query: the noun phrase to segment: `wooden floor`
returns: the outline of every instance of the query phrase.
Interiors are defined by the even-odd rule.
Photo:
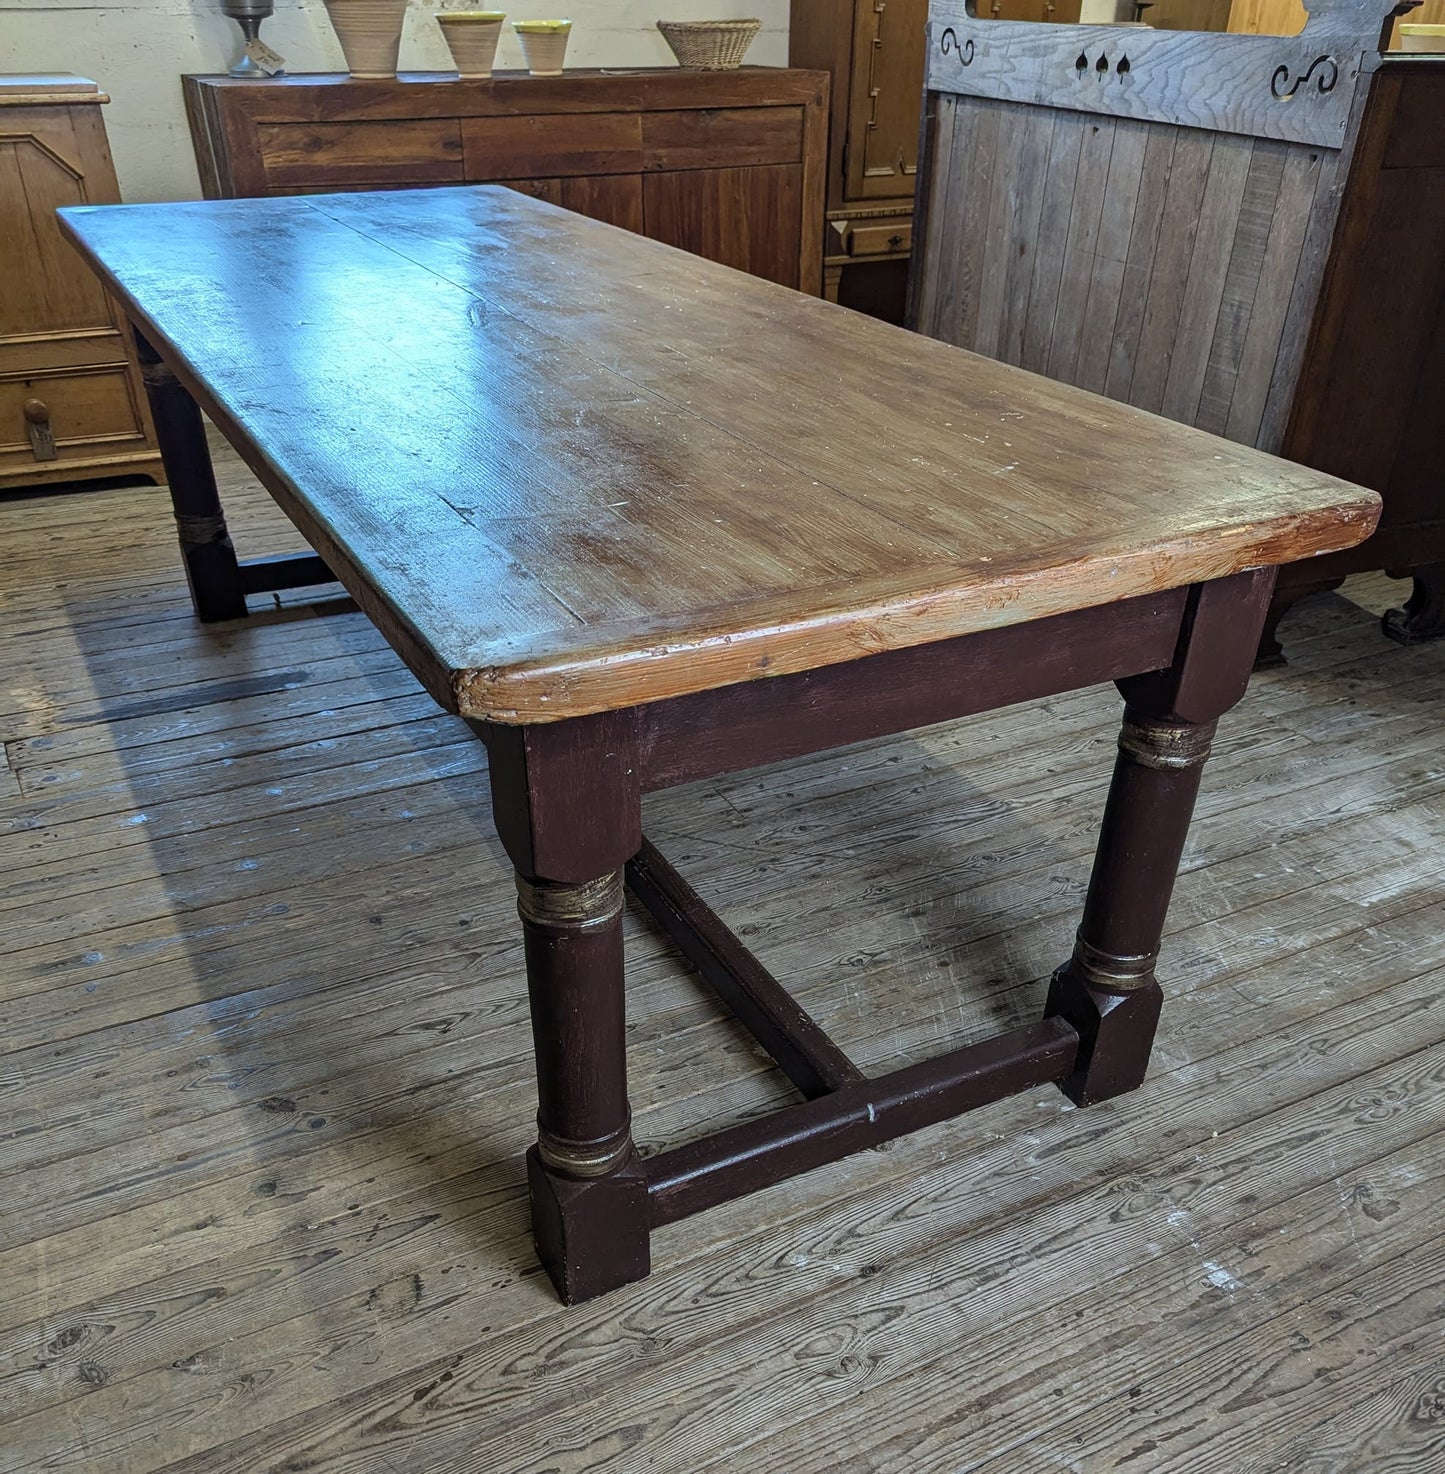
[[[346,601],[265,609],[244,625],[200,629],[189,616],[162,491],[147,487],[1,499],[5,847],[0,1019],[0,1469],[108,1474],[547,1474],[1115,1471],[1143,1474],[1438,1474],[1445,1466],[1445,645],[1404,650],[1379,638],[1375,615],[1337,595],[1307,604],[1285,628],[1292,666],[1261,676],[1216,745],[1160,968],[1168,997],[1154,1071],[1141,1092],[1081,1113],[1052,1088],[997,1105],[658,1233],[650,1280],[572,1311],[561,1309],[531,1256],[520,1161],[535,1106],[515,898],[484,800],[482,747],[432,703]],[[650,833],[863,1065],[882,1068],[1032,1017],[1071,940],[1116,732],[1117,698],[1104,689],[661,795],[647,803]],[[788,1097],[786,1089],[637,916],[631,917],[631,1067],[639,1139],[661,1145]],[[228,491],[243,553],[296,546],[260,493]],[[1378,580],[1354,591],[1372,608],[1401,593]]]

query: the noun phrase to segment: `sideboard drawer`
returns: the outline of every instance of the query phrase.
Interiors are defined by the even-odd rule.
[[[461,127],[457,119],[419,119],[402,121],[303,122],[262,123],[257,126],[257,140],[264,166],[267,189],[293,193],[312,188],[342,188],[364,184],[399,185],[463,183]]]
[[[730,168],[799,163],[803,153],[803,109],[799,107],[750,108],[652,112],[642,115],[643,168],[652,172],[705,168]]]
[[[638,113],[542,114],[515,116],[472,117],[461,121],[467,181],[479,183],[532,176],[551,177],[640,173],[642,169],[642,121]]]

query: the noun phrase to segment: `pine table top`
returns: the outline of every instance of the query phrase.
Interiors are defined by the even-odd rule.
[[[468,716],[505,723],[556,720],[834,663],[1335,551],[1364,539],[1379,516],[1376,494],[1240,445],[921,337],[495,186],[65,210],[64,224],[135,320],[439,701]]]

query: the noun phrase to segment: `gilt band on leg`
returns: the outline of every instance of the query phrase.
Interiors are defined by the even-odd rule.
[[[573,1178],[597,1178],[615,1170],[633,1155],[626,1087],[622,938],[623,883],[621,870],[581,884],[563,884],[517,877],[518,909],[524,928],[538,1077],[538,1153],[547,1167]]]

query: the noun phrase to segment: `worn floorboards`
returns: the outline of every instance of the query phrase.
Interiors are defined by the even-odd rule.
[[[1284,628],[1291,666],[1261,675],[1220,734],[1184,863],[1160,971],[1169,997],[1150,1081],[1136,1095],[1078,1112],[1052,1089],[1002,1103],[659,1232],[650,1280],[572,1311],[558,1306],[531,1255],[520,1163],[534,1107],[521,952],[505,861],[490,828],[481,745],[435,707],[345,597],[256,599],[249,622],[205,630],[190,618],[163,490],[122,487],[1,498],[0,773],[0,1474],[518,1474],[935,1472],[939,1474],[1439,1474],[1445,1467],[1445,1063],[1445,644],[1403,650],[1378,636],[1377,612],[1404,589],[1372,578],[1302,606]],[[862,1065],[881,1070],[1033,1017],[1071,939],[1117,728],[1117,697],[1102,689],[654,796],[648,832]],[[791,1098],[788,1088],[642,919],[629,916],[632,1093],[640,1139],[662,1146]],[[233,457],[221,456],[224,491],[243,553],[287,552],[301,544]]]

